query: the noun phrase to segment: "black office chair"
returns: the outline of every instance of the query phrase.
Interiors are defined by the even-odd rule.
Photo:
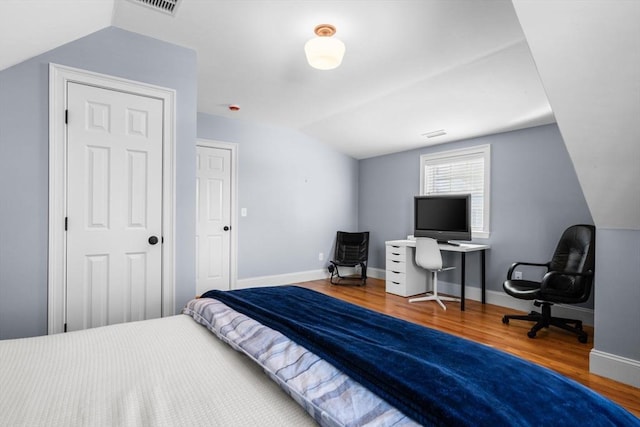
[[[551,316],[551,307],[554,303],[575,304],[587,301],[590,295],[593,282],[595,263],[595,227],[591,225],[575,225],[570,227],[562,234],[551,261],[544,263],[517,262],[511,265],[508,271],[507,278],[503,285],[505,292],[516,298],[528,300],[534,300],[534,306],[542,308],[540,313],[533,311],[527,315],[505,315],[502,320],[503,324],[508,324],[510,319],[535,321],[536,323],[527,334],[529,338],[534,338],[540,329],[555,326],[577,334],[579,343],[587,343],[587,333],[582,330],[582,321]],[[547,271],[540,282],[525,280],[516,280],[512,278],[514,270],[519,265],[546,267]]]
[[[334,255],[334,259],[330,261],[328,268],[331,275],[330,282],[335,285],[342,284],[352,284],[365,285],[367,277],[366,273],[367,267],[369,239],[369,232],[349,232],[337,231],[336,242]],[[339,267],[357,267],[360,266],[360,274],[355,276],[341,276],[339,272]]]

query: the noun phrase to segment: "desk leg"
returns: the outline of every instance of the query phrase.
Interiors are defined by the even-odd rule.
[[[465,252],[460,252],[461,254],[461,303],[460,307],[461,311],[465,311],[465,288],[466,274],[465,270],[466,262],[466,256]]]
[[[486,250],[481,250],[481,300],[482,304],[486,304],[486,296],[485,298],[486,289],[485,268],[486,268],[485,257]]]

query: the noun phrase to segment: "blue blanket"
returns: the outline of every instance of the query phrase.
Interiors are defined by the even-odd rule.
[[[640,420],[621,407],[585,387],[554,372],[492,348],[369,310],[295,285],[227,291],[209,291],[202,296],[215,298],[232,308],[284,334],[326,360],[423,425],[467,426],[640,426]]]

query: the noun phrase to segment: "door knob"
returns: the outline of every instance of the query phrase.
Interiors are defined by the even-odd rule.
[[[230,227],[228,226],[224,226],[223,229],[225,231],[229,231],[230,229]]]
[[[150,236],[148,240],[149,244],[153,245],[157,244],[159,240],[158,237],[154,236]]]

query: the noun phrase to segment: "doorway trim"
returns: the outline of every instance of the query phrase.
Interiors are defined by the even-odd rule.
[[[66,312],[66,251],[65,220],[67,213],[66,187],[67,171],[66,157],[67,131],[65,120],[65,113],[67,102],[67,82],[74,82],[163,100],[163,136],[162,235],[163,239],[162,252],[162,316],[174,315],[175,311],[175,167],[175,107],[176,91],[171,89],[52,63],[49,67],[49,222],[48,247],[48,334],[64,332],[64,327]]]
[[[231,154],[231,211],[230,216],[231,220],[230,251],[230,270],[229,275],[230,289],[237,289],[237,259],[238,247],[237,243],[238,229],[237,199],[238,169],[238,155],[237,144],[228,142],[198,138],[196,142],[197,146],[230,150]]]

